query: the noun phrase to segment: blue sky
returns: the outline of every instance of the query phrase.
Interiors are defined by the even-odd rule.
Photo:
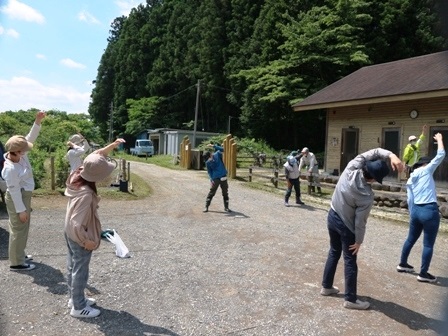
[[[111,22],[117,17],[128,14],[132,8],[146,1],[134,0],[0,0],[0,112],[34,108],[45,110],[54,109],[71,113],[87,113],[90,97],[100,60],[106,46]]]

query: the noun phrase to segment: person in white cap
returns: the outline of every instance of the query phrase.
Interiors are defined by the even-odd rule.
[[[317,190],[320,195],[321,193],[321,187],[319,179],[319,174],[318,163],[316,158],[314,154],[306,147],[304,147],[301,152],[302,156],[300,160],[299,167],[299,172],[301,171],[302,167],[306,167],[309,174],[308,176],[308,180],[311,185],[311,189],[314,193],[317,185]]]
[[[68,290],[70,298],[68,304],[71,316],[76,317],[91,318],[100,315],[100,310],[91,307],[96,301],[91,298],[85,298],[85,290],[87,283],[92,252],[98,248],[100,244],[102,231],[98,213],[98,204],[100,199],[97,193],[96,183],[108,177],[114,169],[115,165],[107,161],[106,157],[111,151],[126,141],[118,139],[112,143],[88,155],[83,162],[82,166],[78,167],[68,178],[66,184],[65,196],[69,198],[65,220],[65,238],[68,250],[67,263],[67,276]]]
[[[418,139],[414,134],[408,137],[409,142],[405,148],[403,156],[403,161],[406,166],[406,178],[409,178],[411,169],[411,167],[421,158],[420,149],[422,143],[425,138],[427,131],[427,125],[422,126],[422,132]]]
[[[41,111],[36,114],[34,123],[28,135],[24,136],[17,135],[13,136],[6,142],[5,147],[7,152],[4,156],[5,160],[4,166],[2,170],[2,176],[6,182],[7,188],[5,200],[7,210],[9,218],[9,252],[10,270],[15,271],[27,271],[35,268],[34,264],[27,263],[25,262],[32,259],[25,254],[29,231],[31,208],[31,199],[35,184],[32,168],[27,154],[33,147],[33,143],[38,137],[41,127],[41,122],[46,116],[45,112]]]
[[[75,134],[70,137],[68,143],[67,141],[68,150],[66,154],[66,157],[69,162],[70,166],[70,173],[77,169],[78,167],[82,165],[82,155],[86,153],[90,149],[90,145],[89,145],[87,140],[80,134]]]

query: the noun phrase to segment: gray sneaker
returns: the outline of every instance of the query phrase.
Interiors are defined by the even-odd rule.
[[[370,303],[366,301],[362,301],[358,299],[357,299],[355,303],[349,301],[345,301],[344,303],[344,307],[348,309],[363,310],[369,309]]]
[[[95,304],[96,304],[96,300],[93,298],[87,298],[86,301],[87,306],[91,306]],[[67,303],[68,307],[69,308],[73,308],[73,303],[72,299],[69,299],[68,304]]]
[[[339,293],[339,289],[337,287],[333,287],[331,288],[322,288],[320,292],[321,295],[326,296],[327,296]]]

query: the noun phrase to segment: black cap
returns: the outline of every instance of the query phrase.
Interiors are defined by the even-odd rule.
[[[367,161],[366,163],[366,167],[369,174],[371,176],[379,183],[382,184],[383,178],[389,174],[389,168],[386,162],[382,160],[376,160],[374,161]]]

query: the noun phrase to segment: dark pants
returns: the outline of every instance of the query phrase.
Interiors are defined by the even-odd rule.
[[[344,259],[345,293],[345,301],[357,302],[357,276],[358,272],[357,261],[357,255],[353,255],[351,251],[349,251],[349,246],[355,243],[355,236],[343,222],[337,213],[331,208],[328,215],[327,223],[330,239],[330,248],[324,270],[322,285],[325,288],[332,288],[334,281],[335,274],[340,257],[343,251]]]
[[[213,184],[212,182],[211,185],[210,190],[207,196],[207,202],[209,205],[216,192],[219,186],[220,188],[221,186],[222,195],[225,202],[229,201],[228,192],[228,181],[226,180],[222,181],[220,180],[222,179],[218,178],[213,180]]]
[[[296,196],[296,202],[300,200],[301,196],[300,185],[300,179],[298,178],[296,179],[288,179],[288,183],[285,195],[285,202],[288,202],[292,192],[292,188],[294,187],[295,192]]]
[[[400,263],[406,264],[411,250],[423,231],[424,235],[422,256],[420,273],[427,273],[430,265],[433,253],[433,247],[438,233],[440,222],[440,216],[437,203],[431,203],[420,205],[414,204],[411,210],[409,231],[407,239],[403,245]]]

